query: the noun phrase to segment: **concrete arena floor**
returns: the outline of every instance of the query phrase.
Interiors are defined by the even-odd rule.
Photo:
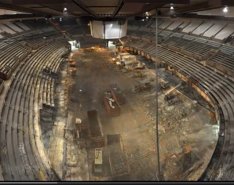
[[[98,112],[102,123],[104,135],[111,134],[121,134],[125,153],[127,157],[129,168],[129,173],[126,177],[115,178],[111,175],[106,148],[104,148],[104,173],[100,176],[95,176],[92,172],[92,165],[94,153],[94,149],[90,148],[86,148],[87,158],[85,162],[88,164],[87,173],[84,178],[80,174],[76,174],[79,178],[74,177],[73,180],[158,180],[156,168],[157,170],[155,142],[156,141],[155,132],[155,95],[153,90],[143,93],[135,93],[131,90],[140,79],[132,78],[134,71],[123,73],[111,61],[111,57],[110,52],[106,49],[103,48],[94,50],[87,50],[81,49],[73,54],[73,60],[76,61],[77,70],[76,75],[71,87],[69,96],[71,100],[68,105],[68,110],[73,116],[82,120],[87,120],[87,111],[95,108]],[[177,105],[168,106],[163,99],[165,92],[161,91],[159,95],[159,110],[161,114],[159,127],[160,139],[160,152],[161,166],[165,180],[197,180],[207,165],[216,145],[218,127],[215,122],[210,116],[210,111],[196,103],[177,89],[173,91],[180,101]],[[109,88],[111,84],[117,84],[123,92],[126,99],[127,103],[121,106],[121,115],[117,117],[108,117],[105,111],[102,102],[104,91]],[[164,71],[160,72],[160,80],[171,79],[170,84],[172,87],[180,82],[179,80]],[[155,79],[155,74],[153,69],[144,69],[145,79]],[[188,153],[189,149],[189,162],[187,161]],[[185,115],[181,116],[182,113],[186,113]],[[152,84],[156,83],[152,80]]]

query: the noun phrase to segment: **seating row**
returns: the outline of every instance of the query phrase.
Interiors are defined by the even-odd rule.
[[[209,97],[217,113],[218,121],[220,125],[219,136],[216,148],[208,166],[201,178],[203,180],[234,180],[233,170],[234,160],[233,156],[234,148],[234,89],[234,82],[228,78],[219,73],[215,71],[211,68],[203,65],[194,59],[183,54],[175,51],[169,48],[166,48],[161,45],[158,46],[158,52],[156,53],[155,47],[148,42],[143,40],[138,39],[134,39],[129,37],[124,39],[125,47],[129,48],[130,50],[149,58],[155,62],[160,62],[176,71],[176,74],[180,74],[188,79],[192,79],[192,80],[197,87]]]
[[[12,81],[7,93],[4,103],[1,110],[1,135],[0,139],[1,147],[1,163],[4,173],[3,175],[5,180],[52,180],[56,178],[56,176],[51,168],[50,163],[45,152],[41,139],[40,127],[39,124],[40,116],[39,112],[43,102],[54,105],[54,81],[50,79],[45,80],[39,76],[44,66],[48,66],[52,68],[57,68],[57,67],[61,61],[61,56],[67,52],[66,44],[64,40],[57,40],[52,43],[46,45],[30,55],[22,62],[20,64],[11,78]]]

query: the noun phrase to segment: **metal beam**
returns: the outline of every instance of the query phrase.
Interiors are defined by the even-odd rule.
[[[28,8],[18,6],[11,4],[0,3],[0,8],[6,9],[8,10],[17,11],[29,13],[34,13],[43,14],[43,12],[35,10]]]
[[[79,4],[76,0],[72,0],[73,3],[75,4],[80,8],[91,16],[93,17],[97,17],[95,13],[94,13],[86,7],[84,6],[86,5],[84,5],[79,2]]]
[[[27,19],[31,19],[44,18],[44,16],[42,16],[34,14],[16,14],[12,15],[0,15],[0,20],[16,20]]]
[[[119,6],[113,6],[115,5],[109,6],[105,6],[107,5],[103,6],[86,6],[89,8],[114,8]]]
[[[222,5],[234,6],[234,1],[232,0],[223,0],[221,1]]]
[[[206,1],[208,2],[204,2],[202,3],[196,4],[189,6],[178,8],[176,8],[176,13],[184,13],[195,12],[200,11],[213,9],[221,7],[222,6],[218,3],[214,3],[214,0],[211,6],[210,2]]]
[[[188,4],[188,5],[190,4],[190,0],[145,0],[144,3],[144,5],[141,11],[139,12],[137,12],[133,15],[138,15],[142,16],[144,13],[148,11],[148,12],[155,9],[159,9],[160,8],[166,4],[171,4],[169,3],[178,4]],[[141,3],[144,1],[140,0],[124,0],[127,4],[127,2],[130,3]]]
[[[125,2],[132,3],[143,3],[148,4],[146,3],[155,4],[171,4],[169,3],[178,4],[190,4],[190,0],[143,0],[145,1],[141,0],[124,0]]]
[[[186,13],[179,16],[182,18],[192,18],[203,19],[212,20],[227,21],[232,21],[233,23],[234,19],[233,17],[215,16],[213,15],[202,15],[192,14]]]
[[[53,11],[59,12],[58,13],[58,15],[63,15],[62,11],[58,10],[54,8],[52,8],[49,6],[43,4],[42,6],[44,6],[41,8],[47,8],[52,10]],[[43,10],[42,9],[42,11],[43,11]],[[53,13],[52,12],[52,14],[53,14]]]
[[[165,4],[163,3],[159,4],[147,4],[143,7],[142,11],[138,13],[140,15],[145,13],[146,12],[151,12],[149,11],[154,10],[160,8]]]
[[[207,0],[207,1],[209,5],[209,7],[218,6],[222,6],[222,4],[221,0]]]
[[[34,1],[30,0],[12,0],[12,4],[20,5],[27,4],[62,4],[67,2],[64,0],[32,0]]]
[[[208,0],[210,6],[226,6],[224,5],[230,6],[234,6],[234,1],[232,0]]]
[[[115,17],[122,8],[124,4],[124,0],[119,0],[119,2],[118,6],[113,13],[112,17]]]

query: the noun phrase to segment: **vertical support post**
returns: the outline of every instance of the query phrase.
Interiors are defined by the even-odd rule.
[[[159,143],[160,145],[159,138],[159,116],[158,112],[159,108],[158,101],[158,95],[159,91],[158,90],[158,66],[156,61],[155,66],[156,83],[156,140],[157,156],[157,166],[158,178],[159,182],[161,179],[161,175],[160,158],[160,148]],[[156,8],[155,25],[155,45],[156,49],[155,52],[157,58],[158,56],[158,21],[157,14],[157,10]]]
[[[105,34],[106,28],[106,23],[107,22],[103,21],[103,36],[105,40],[106,38]]]

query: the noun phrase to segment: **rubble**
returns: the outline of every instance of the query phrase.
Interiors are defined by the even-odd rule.
[[[157,95],[156,93],[155,74],[154,66],[149,63],[144,64],[138,56],[130,56],[129,62],[127,57],[129,53],[122,54],[122,59],[118,56],[112,60],[113,56],[109,56],[105,48],[97,50],[94,48],[86,51],[80,50],[78,55],[79,61],[73,66],[77,68],[76,76],[71,76],[65,83],[68,85],[70,101],[67,97],[68,104],[67,123],[64,136],[65,139],[64,156],[63,180],[112,180],[116,177],[110,173],[109,154],[106,141],[102,146],[103,154],[103,174],[96,175],[93,173],[94,153],[95,147],[89,147],[90,140],[87,129],[87,110],[95,109],[99,111],[102,124],[104,136],[112,134],[121,134],[122,140],[123,150],[129,165],[129,171],[128,176],[120,178],[128,180],[159,180],[156,174],[157,164],[157,155],[156,138],[157,140],[156,120],[160,121],[158,126],[160,155],[160,160],[163,173],[165,180],[195,180],[207,165],[215,144],[215,134],[210,126],[212,122],[207,110],[200,105],[206,105],[197,94],[187,87],[177,78],[168,73],[163,69],[158,70],[159,83]],[[105,90],[112,88],[117,95],[111,99],[117,99],[121,108],[121,114],[116,117],[107,117],[103,104],[103,97]],[[182,149],[185,145],[189,145],[190,154],[187,157],[191,154],[191,162],[186,164],[185,161],[187,151]],[[205,133],[211,131],[212,138],[207,138]],[[158,120],[156,116],[157,101],[158,103]],[[102,52],[102,55],[97,55],[98,52]],[[156,94],[159,99],[156,101]],[[185,172],[189,169],[189,173]]]

